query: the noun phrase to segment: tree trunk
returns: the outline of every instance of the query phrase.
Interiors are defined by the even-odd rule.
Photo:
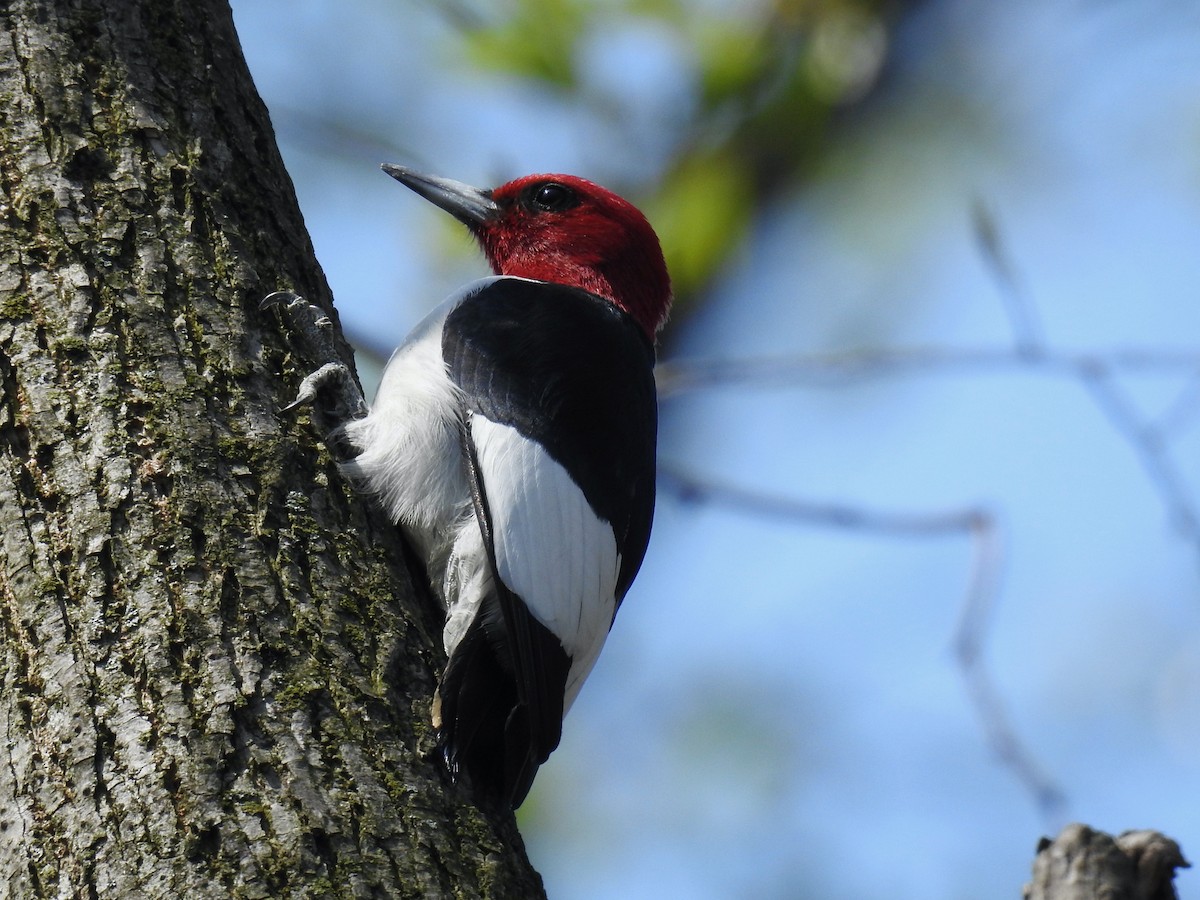
[[[274,412],[294,393],[299,375],[328,360],[296,357],[275,313],[258,313],[261,296],[290,287],[326,309],[331,307],[263,106],[250,82],[225,0],[7,0],[0,8],[0,603],[0,882],[12,897],[273,897],[541,896],[540,880],[529,866],[512,817],[484,815],[447,780],[434,758],[428,708],[441,658],[438,613],[414,597],[393,526],[344,484],[311,430]]]
[[[1066,826],[1055,839],[1043,838],[1038,846],[1033,868],[1033,880],[1024,889],[1024,900],[1177,900],[1173,882],[1176,869],[1189,866],[1176,842],[1158,832],[1146,830],[1127,831],[1114,838],[1080,823]]]

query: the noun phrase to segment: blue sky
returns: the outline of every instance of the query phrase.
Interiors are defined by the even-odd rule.
[[[951,645],[970,571],[972,545],[965,535],[904,538],[662,497],[649,557],[522,820],[531,855],[553,898],[655,897],[996,898],[1017,896],[1039,836],[1075,819],[1106,830],[1158,827],[1200,856],[1200,540],[1180,534],[1138,452],[1080,379],[1029,366],[920,366],[840,382],[720,386],[663,400],[662,460],[695,473],[779,497],[907,516],[982,506],[996,516],[1004,538],[1003,580],[984,647],[989,669],[1019,737],[1067,803],[1050,817],[996,757],[971,705]],[[842,128],[816,173],[765,211],[703,311],[673,325],[672,360],[837,354],[879,347],[1011,348],[1004,294],[973,236],[971,208],[982,201],[993,215],[1050,353],[1200,352],[1200,12],[1191,3],[1156,0],[972,2],[930,2],[893,37],[894,76],[884,96]],[[236,0],[235,15],[252,72],[271,110],[314,242],[348,329],[393,344],[443,295],[484,268],[438,214],[377,171],[389,158],[483,185],[527,171],[572,171],[602,181],[651,180],[670,146],[651,123],[695,90],[688,46],[660,23],[615,21],[598,30],[584,57],[594,83],[616,85],[647,132],[631,161],[582,107],[462,63],[452,27],[432,7],[307,1],[280,15],[278,4]],[[1115,383],[1143,416],[1182,410],[1164,452],[1185,482],[1175,498],[1200,507],[1200,420],[1194,374],[1178,369],[1120,376]],[[330,141],[311,128],[303,111],[358,123],[373,138]],[[1200,899],[1200,875],[1181,874],[1180,897]]]

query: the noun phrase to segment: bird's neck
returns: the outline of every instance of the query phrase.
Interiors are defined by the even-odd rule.
[[[611,265],[605,266],[598,263],[582,262],[577,258],[549,252],[508,258],[500,265],[493,261],[493,269],[497,274],[528,278],[577,287],[604,298],[629,315],[638,323],[653,344],[656,340],[657,332],[665,320],[670,302],[670,285],[665,276],[657,277],[652,266]]]

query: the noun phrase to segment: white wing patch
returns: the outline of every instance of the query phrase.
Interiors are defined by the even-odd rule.
[[[471,431],[493,526],[493,540],[499,576],[525,603],[535,618],[558,636],[572,661],[564,705],[569,708],[602,648],[615,614],[615,591],[621,562],[612,526],[598,517],[564,468],[539,443],[526,439],[513,427],[496,423],[477,414],[472,418]]]

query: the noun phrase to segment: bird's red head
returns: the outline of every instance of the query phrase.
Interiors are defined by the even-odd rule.
[[[615,194],[587,180],[567,175],[530,175],[486,192],[457,182],[422,175],[398,166],[384,165],[384,171],[466,223],[480,243],[495,273],[573,285],[605,298],[634,318],[652,341],[668,316],[672,290],[659,242],[651,226],[636,207]]]

